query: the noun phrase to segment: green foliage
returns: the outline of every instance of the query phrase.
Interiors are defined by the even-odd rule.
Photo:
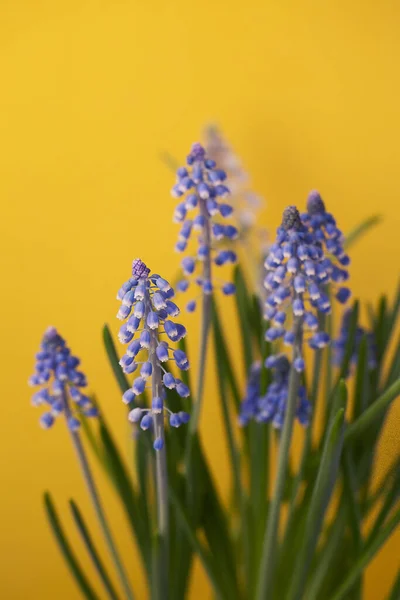
[[[369,369],[367,339],[363,337],[357,348],[356,366],[352,364],[361,305],[354,303],[344,357],[340,367],[332,367],[330,349],[318,351],[304,381],[314,406],[322,405],[323,420],[320,437],[315,435],[313,418],[308,430],[303,433],[303,446],[298,469],[291,466],[291,426],[279,438],[269,425],[254,423],[241,429],[237,424],[245,381],[254,360],[264,361],[272,347],[263,339],[266,325],[262,317],[261,303],[239,266],[235,269],[237,326],[241,342],[241,369],[233,363],[231,342],[222,315],[221,304],[212,298],[211,333],[214,347],[217,394],[205,402],[220,403],[231,477],[231,493],[227,504],[221,500],[208,454],[198,433],[188,435],[188,428],[167,433],[166,447],[169,476],[169,504],[170,530],[168,551],[170,568],[168,589],[161,588],[157,578],[160,540],[157,533],[154,486],[154,452],[149,434],[141,431],[135,438],[133,455],[127,458],[123,455],[102,414],[95,425],[83,418],[83,429],[87,446],[114,489],[139,550],[151,600],[182,600],[188,597],[193,560],[198,558],[213,590],[214,597],[220,600],[264,600],[265,575],[260,568],[264,549],[272,544],[273,556],[267,575],[269,599],[298,600],[361,600],[364,570],[399,524],[400,458],[395,456],[392,467],[376,488],[371,487],[377,448],[388,411],[400,393],[400,347],[395,342],[400,306],[400,288],[392,304],[383,295],[375,308],[369,307],[370,326],[377,344],[377,366]],[[50,494],[46,493],[44,499],[47,517],[60,549],[82,595],[91,600],[99,598],[81,567],[62,527]],[[113,585],[114,573],[109,574],[76,502],[70,501],[74,521],[106,597],[116,600],[124,597]],[[120,367],[116,349],[110,329],[104,326],[103,337],[106,353],[117,384],[116,398],[130,386]],[[272,445],[282,448],[285,442],[287,451],[278,466],[278,487],[270,475]],[[380,217],[372,217],[359,225],[347,238],[347,248],[378,221]],[[168,401],[174,410],[190,410],[197,397],[181,400],[168,394]],[[265,392],[270,381],[270,372],[262,366],[261,389]],[[400,580],[397,576],[388,600],[399,597]],[[379,504],[374,522],[366,534],[365,523]],[[191,454],[190,473],[185,474],[185,459],[189,445]],[[192,374],[184,373],[183,380],[193,391]],[[329,319],[328,327],[335,333],[338,324]],[[180,348],[188,351],[183,340]],[[288,509],[285,519],[283,507]]]

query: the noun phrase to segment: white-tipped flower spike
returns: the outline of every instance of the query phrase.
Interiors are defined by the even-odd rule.
[[[178,291],[185,291],[193,279],[202,289],[203,294],[210,294],[216,286],[212,276],[213,266],[221,266],[235,263],[237,259],[236,253],[232,250],[224,249],[221,244],[230,242],[238,237],[238,231],[236,227],[230,224],[225,224],[224,220],[232,214],[232,206],[221,200],[229,195],[229,190],[225,184],[226,175],[224,171],[216,168],[216,162],[208,158],[204,149],[200,144],[196,143],[187,158],[187,167],[178,168],[176,183],[172,190],[172,195],[180,200],[174,215],[174,221],[182,224],[177,243],[175,249],[179,252],[185,252],[193,232],[197,232],[197,251],[195,256],[187,256],[182,259],[181,266],[185,277],[177,286]],[[234,293],[234,285],[229,283],[229,287],[221,285],[222,292],[227,295]],[[197,304],[192,300],[187,307],[188,311],[193,313]],[[189,219],[188,212],[192,210],[196,210],[198,214]],[[200,269],[201,277],[197,276]]]
[[[309,195],[307,201],[307,212],[301,215],[302,222],[311,231],[330,259],[330,263],[327,269],[322,266],[317,274],[323,278],[328,276],[328,270],[330,280],[337,286],[349,279],[349,274],[346,268],[350,263],[350,258],[345,252],[343,247],[344,239],[342,231],[337,227],[335,219],[332,214],[326,211],[325,205],[319,193],[314,190]],[[336,290],[336,299],[342,303],[346,303],[351,294],[347,287],[341,287]]]
[[[30,385],[41,387],[33,396],[32,401],[33,406],[45,405],[49,409],[40,417],[40,425],[45,429],[50,428],[54,423],[57,416],[64,414],[70,431],[75,431],[80,427],[79,414],[83,414],[87,417],[94,417],[98,415],[97,409],[92,403],[89,397],[80,391],[87,386],[86,376],[76,368],[80,365],[79,359],[71,355],[65,341],[58,333],[54,327],[49,327],[43,337],[40,350],[36,355],[35,373],[29,380]]]
[[[179,396],[187,397],[189,393],[188,387],[166,370],[164,365],[172,360],[180,370],[187,370],[190,366],[186,355],[182,350],[170,348],[168,340],[161,340],[160,335],[166,335],[169,340],[176,342],[185,337],[186,329],[171,319],[179,314],[179,307],[169,299],[175,294],[168,281],[156,274],[151,275],[149,270],[141,260],[137,259],[133,262],[131,279],[122,286],[123,291],[118,296],[122,301],[122,307],[128,302],[133,313],[121,327],[119,338],[122,342],[129,344],[126,353],[119,361],[124,373],[131,373],[139,367],[140,375],[133,380],[132,387],[123,394],[123,403],[130,404],[149,386],[152,391],[152,403],[150,409],[134,408],[129,414],[129,421],[139,423],[143,431],[153,426],[155,437],[153,446],[157,450],[164,448],[164,413],[169,411],[165,404],[165,388],[175,389]],[[189,417],[186,413],[180,413],[180,423],[186,423]]]
[[[311,331],[307,342],[312,349],[317,350],[327,345],[330,340],[326,332],[318,330],[318,314],[330,313],[331,308],[330,301],[325,288],[326,284],[330,282],[334,285],[336,281],[336,273],[338,269],[324,251],[324,244],[320,241],[320,237],[301,220],[299,212],[295,206],[289,206],[284,211],[282,225],[278,228],[276,241],[271,247],[265,263],[267,273],[264,282],[267,293],[265,308],[265,317],[272,322],[266,333],[266,339],[271,342],[281,337],[286,345],[295,344],[294,324],[298,320],[301,331]],[[300,354],[293,363],[299,372],[304,369],[304,360]],[[347,288],[341,288],[336,297],[341,301],[341,295],[349,295]],[[302,342],[303,336],[301,332],[298,352],[302,352]],[[287,314],[289,318],[289,324],[285,323]]]

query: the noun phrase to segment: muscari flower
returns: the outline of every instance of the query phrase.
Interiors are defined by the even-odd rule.
[[[204,148],[196,142],[187,158],[187,167],[179,168],[177,172],[177,181],[171,192],[173,196],[181,199],[174,212],[174,221],[182,224],[178,240],[175,249],[179,252],[185,252],[193,231],[198,232],[198,244],[196,256],[186,256],[181,263],[185,278],[177,284],[177,289],[182,292],[187,290],[193,280],[201,289],[203,294],[211,294],[217,281],[212,278],[212,267],[233,264],[237,261],[237,254],[230,248],[223,249],[223,242],[236,239],[238,235],[238,229],[230,224],[225,224],[224,220],[232,215],[232,206],[222,200],[228,196],[229,190],[224,183],[227,175],[223,170],[216,168],[216,161],[207,158]],[[225,295],[232,295],[235,291],[235,286],[231,283],[223,283],[219,286]],[[187,310],[192,313],[196,307],[196,300],[191,300],[187,306]],[[197,214],[192,218],[188,218],[188,213],[195,208]],[[199,264],[203,266],[200,273],[198,268]]]
[[[249,181],[249,177],[243,168],[241,161],[221,134],[217,127],[213,126],[208,126],[205,130],[204,134],[205,140],[205,149],[208,157],[214,160],[226,173],[228,178],[231,195],[231,202],[234,207],[234,214],[241,236],[255,225],[256,221],[257,213],[264,205],[264,201],[248,188]]]
[[[368,332],[362,326],[357,326],[350,360],[352,365],[357,365],[360,345],[363,337],[366,337],[367,349],[367,364],[369,370],[373,370],[377,365],[375,336],[372,332]],[[352,309],[349,309],[344,312],[338,337],[332,342],[333,350],[333,364],[339,367],[342,365],[349,336],[349,331],[352,314]],[[348,376],[349,372],[345,375]]]
[[[246,391],[246,395],[242,403],[239,418],[239,424],[243,426],[248,424],[249,420],[254,420],[258,422],[271,422],[275,428],[281,429],[283,425],[288,394],[289,383],[290,363],[288,358],[283,354],[266,358],[266,366],[272,369],[272,382],[268,387],[265,395],[261,396],[260,388],[261,380],[261,367],[260,363],[254,363],[250,372]],[[304,426],[308,425],[311,412],[311,405],[307,398],[306,390],[304,386],[299,386],[297,392],[296,416],[299,422]]]
[[[138,371],[139,375],[133,380],[132,387],[123,394],[123,403],[130,404],[149,386],[152,391],[152,403],[151,408],[136,407],[131,410],[128,419],[134,423],[140,423],[140,427],[144,430],[154,426],[155,435],[154,448],[159,451],[164,445],[164,413],[169,414],[170,426],[177,427],[188,422],[190,416],[184,412],[173,413],[165,406],[166,388],[175,390],[180,397],[184,398],[189,395],[189,387],[164,368],[168,361],[174,362],[179,370],[187,370],[190,366],[186,355],[182,350],[171,347],[170,342],[177,342],[186,335],[185,327],[171,319],[179,315],[179,308],[171,299],[174,295],[174,291],[168,282],[157,274],[150,274],[150,269],[139,259],[135,259],[132,266],[132,276],[119,290],[117,298],[123,302],[116,317],[126,322],[120,328],[118,338],[124,344],[128,344],[126,352],[119,361],[124,373],[128,374]],[[165,335],[167,339],[161,340],[160,335]]]
[[[276,241],[271,247],[265,263],[267,274],[264,281],[264,285],[268,292],[265,305],[265,317],[273,323],[266,333],[266,340],[273,341],[282,338],[286,345],[295,346],[296,352],[293,362],[294,368],[300,372],[304,370],[304,361],[301,350],[303,334],[309,332],[308,343],[313,350],[322,348],[328,344],[330,339],[327,333],[319,329],[318,314],[330,313],[331,307],[330,300],[326,292],[326,283],[333,281],[334,266],[331,259],[324,254],[323,246],[314,233],[302,222],[297,207],[290,206],[285,209],[281,226],[278,228]],[[336,296],[341,303],[347,299],[346,288],[341,288]],[[289,326],[286,324],[289,316]]]
[[[345,253],[343,245],[344,239],[343,234],[336,224],[336,222],[332,214],[326,211],[325,205],[319,193],[315,190],[310,192],[307,201],[307,212],[301,215],[302,222],[313,234],[331,260],[330,273],[330,279],[335,284],[339,284],[348,280],[349,276],[347,269],[343,268],[350,264],[350,257]],[[350,298],[350,289],[341,286],[335,295],[340,302],[344,303]]]
[[[44,334],[41,344],[40,350],[36,355],[35,372],[28,381],[31,386],[40,386],[40,389],[32,396],[32,405],[37,406],[43,405],[49,408],[41,415],[40,422],[41,426],[46,429],[50,428],[54,423],[57,416],[64,415],[68,426],[72,432],[80,427],[79,414],[89,417],[94,417],[98,415],[98,411],[88,396],[82,393],[82,389],[87,386],[86,376],[78,368],[80,360],[72,355],[64,340],[54,327],[49,327]]]

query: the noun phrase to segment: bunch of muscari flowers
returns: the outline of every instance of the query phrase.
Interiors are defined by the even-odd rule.
[[[197,251],[195,256],[186,256],[181,263],[183,271],[185,277],[177,284],[177,289],[182,292],[186,291],[193,280],[201,289],[203,294],[211,294],[217,280],[212,277],[212,265],[219,266],[236,263],[237,257],[236,252],[229,248],[222,247],[224,241],[235,240],[238,236],[238,229],[231,224],[225,224],[224,220],[232,215],[233,210],[231,205],[221,201],[229,195],[229,189],[224,183],[226,176],[226,172],[216,167],[216,162],[206,156],[205,149],[198,143],[194,143],[187,159],[187,167],[179,168],[177,172],[177,180],[171,192],[173,196],[180,199],[174,214],[174,221],[182,224],[177,243],[175,247],[176,251],[182,253],[186,251],[192,232],[196,230],[199,234]],[[228,282],[222,282],[220,286],[224,295],[232,295],[235,291],[235,284]],[[187,305],[187,310],[192,313],[196,308],[196,300],[192,299]],[[189,212],[193,209],[197,209],[197,213],[193,218],[189,218]],[[198,264],[204,265],[200,274],[197,269]]]
[[[344,253],[341,234],[336,226],[326,229],[326,225],[334,223],[333,217],[326,212],[318,211],[322,218],[314,219],[311,215],[316,214],[314,198],[310,196],[308,204],[309,213],[301,218],[296,207],[290,206],[284,210],[282,225],[278,228],[276,241],[271,247],[265,262],[267,273],[264,282],[267,293],[265,304],[265,317],[271,325],[266,332],[266,341],[273,342],[282,338],[286,346],[295,346],[293,365],[296,371],[301,372],[306,368],[303,353],[303,336],[309,333],[308,344],[314,351],[326,346],[330,341],[329,335],[321,328],[319,316],[330,312],[331,305],[326,286],[330,282],[335,284],[348,278],[347,271],[337,265],[325,254],[324,249],[329,247],[332,254],[343,265],[348,263],[348,259]],[[262,422],[271,421],[276,428],[280,428],[283,424],[289,385],[290,362],[285,355],[270,355],[265,362],[265,367],[273,369],[273,382],[269,387],[265,396],[260,396],[260,367],[254,366],[249,378],[247,393],[242,403],[239,421],[244,426],[251,418]],[[311,409],[304,386],[298,386],[296,415],[301,425],[308,426]],[[335,295],[338,301],[345,302],[351,294],[347,288],[340,288]],[[335,245],[330,244],[330,239],[335,240]],[[290,326],[285,325],[289,319]]]
[[[170,426],[177,427],[188,422],[189,416],[184,410],[174,414],[165,405],[165,388],[174,389],[181,398],[189,397],[189,387],[163,366],[169,361],[174,361],[179,370],[187,370],[190,366],[185,352],[170,346],[169,342],[178,342],[187,334],[184,326],[170,319],[179,315],[179,308],[171,299],[175,292],[168,282],[157,274],[150,275],[150,271],[140,259],[135,259],[132,266],[132,277],[122,285],[117,295],[122,304],[116,316],[121,320],[127,321],[121,326],[118,336],[121,343],[128,344],[127,350],[119,362],[125,374],[131,374],[140,367],[140,375],[133,380],[132,387],[123,394],[124,404],[130,404],[145,391],[151,377],[154,383],[151,408],[136,407],[131,410],[128,418],[133,423],[139,423],[144,431],[153,426],[153,416],[168,413]],[[154,442],[154,448],[159,451],[163,446],[163,436],[157,436]],[[164,333],[168,339],[161,341],[158,336]]]
[[[243,168],[241,161],[224,138],[219,130],[216,126],[209,126],[204,130],[205,148],[207,155],[217,163],[226,173],[229,181],[229,185],[235,216],[241,237],[252,229],[256,225],[257,212],[264,206],[264,200],[248,188],[249,176]],[[260,230],[264,236],[266,231]]]
[[[334,285],[338,285],[348,280],[349,276],[348,272],[346,268],[350,263],[350,259],[343,248],[344,238],[342,231],[338,228],[335,220],[332,214],[326,211],[325,205],[319,193],[315,190],[309,193],[307,201],[307,212],[301,215],[301,219],[303,223],[310,231],[329,257],[330,263],[328,264],[329,274],[329,278]],[[336,297],[341,303],[345,303],[350,296],[350,291],[345,287],[341,287],[337,292]]]
[[[265,395],[261,395],[261,362],[253,363],[250,373],[247,385],[245,398],[243,399],[239,416],[239,425],[246,426],[252,418],[257,422],[263,423],[270,422],[277,429],[281,429],[283,425],[288,394],[289,384],[290,363],[286,355],[282,354],[266,358],[266,366],[272,369],[272,382],[267,389]],[[311,412],[311,407],[304,385],[299,385],[297,392],[296,416],[299,422],[304,426],[308,425]]]
[[[366,330],[362,327],[358,325],[355,332],[353,346],[351,350],[351,356],[350,361],[352,365],[356,366],[358,362],[359,351],[361,342],[364,336],[366,338],[367,348],[367,364],[369,370],[373,370],[377,365],[377,357],[376,342],[374,334]],[[352,309],[349,309],[344,312],[338,337],[332,342],[333,352],[333,364],[340,367],[343,363],[349,336],[350,324],[352,316]],[[350,375],[347,371],[346,376]]]
[[[35,373],[31,377],[28,383],[32,386],[42,386],[33,396],[32,401],[33,406],[48,405],[48,409],[40,418],[40,423],[43,428],[48,429],[53,425],[57,416],[64,414],[70,431],[76,431],[80,425],[79,417],[80,413],[87,417],[96,417],[98,413],[97,409],[87,395],[83,394],[81,390],[87,386],[86,376],[76,368],[80,365],[79,359],[72,355],[64,340],[54,327],[49,327],[44,334],[41,344],[40,350],[36,355]]]
[[[284,212],[282,224],[278,229],[276,241],[271,247],[265,263],[267,274],[263,283],[268,292],[265,305],[265,317],[273,323],[266,333],[266,339],[271,342],[282,338],[285,344],[291,346],[295,341],[295,321],[300,320],[302,333],[309,332],[308,345],[315,350],[325,347],[330,341],[329,335],[320,328],[318,316],[330,313],[331,304],[327,289],[327,283],[336,284],[348,278],[347,271],[338,267],[329,256],[325,254],[323,244],[314,231],[308,228],[302,220],[296,207],[290,205]],[[337,300],[342,303],[346,302],[350,295],[349,288],[341,287],[336,293]],[[304,370],[304,360],[301,354],[294,359],[294,368],[300,372]],[[344,260],[340,250],[343,246],[336,238],[337,256]],[[290,306],[291,326],[285,326]]]

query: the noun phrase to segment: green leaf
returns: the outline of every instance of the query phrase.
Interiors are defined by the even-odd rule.
[[[142,557],[143,562],[149,578],[151,565],[150,556],[151,550],[150,545],[151,541],[150,528],[149,524],[146,520],[146,514],[143,510],[142,504],[136,494],[130,477],[121,457],[119,452],[107,427],[102,423],[100,426],[100,435],[104,446],[106,459],[108,463],[112,481],[124,507],[127,517],[137,541]]]
[[[191,523],[183,505],[174,491],[170,487],[169,492],[170,498],[180,522],[194,550],[197,554],[203,567],[205,570],[212,585],[217,598],[223,600],[225,597],[223,592],[216,572],[215,571],[213,559],[211,555],[202,544],[197,535],[195,529]]]
[[[126,377],[121,368],[113,339],[109,328],[106,323],[103,328],[103,339],[107,355],[114,374],[122,393],[126,391],[131,387]]]
[[[60,550],[83,596],[89,600],[100,600],[85,575],[67,539],[62,527],[55,507],[49,492],[45,492],[43,497],[46,514],[51,528],[55,537]]]
[[[384,524],[392,509],[398,499],[400,495],[400,472],[395,472],[392,477],[392,484],[390,488],[386,493],[383,504],[375,520],[367,539],[367,545],[373,541],[378,534]]]
[[[367,339],[364,334],[360,343],[358,354],[354,392],[353,411],[353,416],[352,420],[354,421],[362,414],[369,404],[369,394],[370,388],[369,388],[368,365],[368,350]]]
[[[233,484],[235,501],[240,510],[241,528],[241,539],[243,543],[244,563],[246,575],[246,579],[250,584],[250,541],[248,529],[247,512],[244,487],[241,480],[241,468],[240,457],[233,430],[228,402],[225,378],[226,373],[223,360],[219,360],[218,336],[214,337],[215,344],[216,362],[217,378],[223,416],[223,420],[233,480]]]
[[[322,597],[320,591],[326,577],[330,572],[338,551],[338,548],[343,536],[343,532],[346,522],[346,513],[341,505],[336,518],[326,535],[326,544],[318,551],[317,558],[317,565],[310,584],[307,589],[305,596],[308,600],[318,600]]]
[[[251,310],[251,303],[247,291],[245,281],[239,266],[236,266],[234,275],[234,279],[236,287],[236,292],[235,297],[237,308],[242,342],[243,358],[246,377],[249,372],[253,361],[252,343]]]
[[[241,398],[237,381],[235,375],[235,373],[229,353],[218,312],[218,308],[214,300],[213,303],[213,309],[212,314],[213,324],[213,328],[215,339],[215,344],[217,353],[216,360],[221,361],[223,365],[226,374],[227,382],[230,388],[237,412],[238,412],[240,408]]]
[[[297,558],[288,596],[289,600],[298,600],[302,598],[311,561],[317,544],[326,510],[329,503],[336,480],[343,443],[343,436],[345,412],[347,393],[345,384],[341,382],[338,387],[335,404],[338,409],[331,419],[325,440],[317,477],[309,506],[303,541]]]
[[[367,232],[382,221],[382,216],[377,214],[367,218],[359,224],[345,236],[344,247],[347,250]]]
[[[347,428],[344,439],[346,445],[356,439],[368,429],[387,409],[392,401],[400,394],[400,377],[372,404],[369,407],[360,417]]]
[[[397,576],[393,584],[391,591],[388,596],[386,600],[397,600],[400,596],[400,568],[397,575]]]
[[[348,591],[350,590],[357,579],[367,566],[398,526],[400,522],[400,510],[398,510],[387,524],[385,527],[383,527],[373,541],[365,547],[358,559],[348,572],[336,593],[335,592],[330,600],[344,600],[348,598]]]
[[[343,360],[341,365],[340,372],[338,377],[338,381],[342,379],[343,381],[347,376],[349,371],[351,358],[353,354],[355,346],[355,340],[358,323],[359,309],[359,303],[357,299],[353,305],[349,322],[348,333]]]
[[[118,595],[112,583],[104,565],[97,551],[90,533],[81,513],[75,502],[71,499],[69,502],[73,517],[80,534],[95,568],[109,596],[113,600],[118,600]]]

